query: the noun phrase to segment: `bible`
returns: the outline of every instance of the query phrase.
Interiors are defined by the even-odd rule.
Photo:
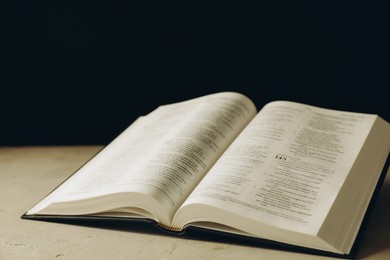
[[[390,124],[378,115],[337,110],[288,101],[271,101],[258,110],[253,101],[244,95],[236,92],[220,92],[176,103],[160,106],[148,114],[140,117],[67,179],[23,215],[23,219],[101,219],[139,221],[145,220],[173,234],[182,234],[191,229],[228,235],[251,238],[319,253],[345,257],[351,256],[370,204],[387,171],[390,146]]]

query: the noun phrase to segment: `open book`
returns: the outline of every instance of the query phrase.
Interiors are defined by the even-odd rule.
[[[263,239],[306,248],[343,255],[349,255],[390,151],[390,124],[376,115],[333,110],[287,101],[276,101],[268,103],[258,111],[250,99],[239,93],[222,92],[159,107],[149,114],[138,119],[75,173],[25,214],[21,218],[102,217],[152,220],[166,230],[181,232],[191,227]]]

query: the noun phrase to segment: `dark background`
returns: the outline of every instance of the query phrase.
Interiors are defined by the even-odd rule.
[[[139,116],[150,112],[159,105],[183,100],[219,91],[237,91],[249,96],[259,108],[271,100],[284,99],[337,109],[378,114],[390,121],[390,97],[387,93],[390,85],[389,47],[390,18],[387,6],[369,1],[252,1],[262,3],[248,4],[242,1],[201,4],[197,1],[174,3],[159,1],[93,1],[89,2],[77,1],[13,1],[11,5],[0,3],[1,39],[1,58],[0,145],[51,145],[106,144]]]

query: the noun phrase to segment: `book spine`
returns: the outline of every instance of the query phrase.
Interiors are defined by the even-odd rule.
[[[177,233],[183,233],[184,229],[182,228],[168,226],[160,223],[156,223],[157,226],[162,229],[166,231]]]

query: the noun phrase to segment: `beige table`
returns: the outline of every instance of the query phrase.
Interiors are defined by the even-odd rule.
[[[327,259],[324,257],[281,251],[273,249],[217,242],[194,240],[162,235],[158,233],[144,232],[135,232],[131,230],[53,223],[20,219],[21,215],[78,168],[102,147],[50,147],[0,148],[0,259],[151,259],[301,259]],[[358,256],[359,259],[390,259],[390,173],[388,175],[362,240]]]

